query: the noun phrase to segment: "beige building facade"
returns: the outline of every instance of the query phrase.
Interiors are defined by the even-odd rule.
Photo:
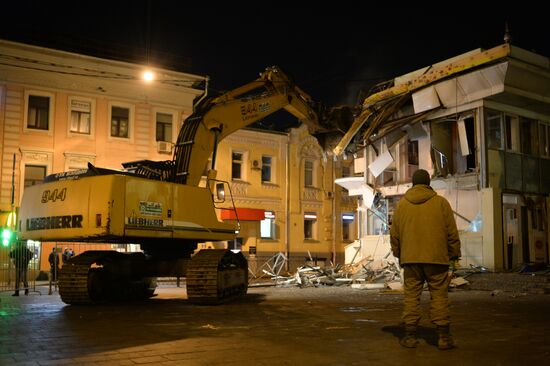
[[[231,135],[220,143],[217,167],[219,179],[229,181],[235,204],[238,210],[261,210],[264,214],[264,220],[241,220],[241,229],[236,248],[248,254],[251,268],[260,267],[274,255],[282,252],[288,259],[288,268],[292,270],[306,262],[321,265],[332,263],[343,263],[344,246],[357,239],[356,198],[350,197],[345,189],[335,185],[334,178],[353,175],[353,161],[334,158],[322,149],[317,140],[309,134],[306,125],[292,129],[288,133],[282,133],[245,129]],[[245,218],[248,212],[242,211]]]

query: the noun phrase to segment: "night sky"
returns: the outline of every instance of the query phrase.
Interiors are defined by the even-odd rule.
[[[2,5],[2,20],[0,24],[0,38],[132,62],[148,62],[155,66],[210,76],[212,89],[219,91],[228,90],[253,80],[266,66],[277,65],[291,75],[299,86],[311,94],[314,99],[329,105],[357,103],[360,93],[383,81],[479,47],[490,48],[502,43],[506,20],[509,24],[513,44],[550,57],[550,27],[542,8],[511,9],[502,3],[498,9],[482,10],[460,3],[448,3],[440,9],[426,4],[413,8],[396,7],[390,8],[371,7],[355,2],[337,1],[328,6],[317,5],[286,7],[277,2],[264,1],[259,5],[197,7],[186,1],[89,1],[62,2],[20,0]],[[460,5],[466,8],[449,9]]]

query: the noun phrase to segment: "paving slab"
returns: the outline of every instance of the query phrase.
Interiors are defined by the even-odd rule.
[[[425,313],[419,331],[421,342],[417,349],[404,349],[397,343],[404,330],[399,326],[402,303],[402,293],[352,289],[348,286],[335,287],[301,288],[251,287],[247,296],[240,300],[217,306],[201,306],[188,303],[184,288],[157,288],[157,296],[144,302],[107,304],[92,306],[70,306],[61,302],[58,294],[13,297],[6,293],[0,294],[0,365],[402,365],[499,365],[546,364],[550,358],[550,296],[537,294],[497,293],[489,291],[455,291],[450,293],[453,331],[458,347],[449,351],[438,351],[435,331],[428,318],[429,293],[423,292],[422,302]]]

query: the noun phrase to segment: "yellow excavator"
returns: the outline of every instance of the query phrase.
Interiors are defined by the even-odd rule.
[[[293,84],[290,78],[277,67],[270,67],[256,80],[217,97],[203,98],[197,105],[193,114],[184,121],[177,140],[172,161],[141,161],[124,164],[125,170],[117,171],[88,165],[88,169],[54,174],[47,177],[43,183],[25,189],[20,209],[19,237],[23,240],[99,243],[139,243],[143,252],[126,254],[110,250],[87,251],[73,258],[63,266],[59,276],[59,290],[62,301],[69,304],[90,304],[109,300],[153,297],[155,277],[172,276],[186,277],[188,299],[195,303],[219,303],[246,294],[248,282],[248,265],[243,254],[221,249],[202,250],[195,254],[199,242],[233,240],[238,232],[238,224],[219,221],[216,214],[216,204],[221,201],[228,184],[216,179],[216,150],[219,142],[233,132],[263,119],[278,110],[285,109],[312,128],[320,127],[319,112],[309,95]],[[200,183],[207,168],[206,184]],[[211,166],[207,167],[211,156]]]

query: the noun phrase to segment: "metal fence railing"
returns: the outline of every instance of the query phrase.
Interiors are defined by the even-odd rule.
[[[36,280],[40,271],[39,268],[39,256],[40,250],[38,242],[28,242],[21,241],[10,243],[10,246],[0,247],[0,292],[6,292],[13,291],[13,295],[17,295],[22,294],[27,295],[31,292],[37,292],[36,285]]]
[[[58,291],[57,279],[64,263],[73,256],[77,255],[89,250],[116,250],[122,252],[133,252],[141,250],[138,244],[105,244],[46,242],[23,241],[11,243],[8,247],[0,246],[0,292],[13,292],[13,295],[25,295],[45,292],[52,294]]]

